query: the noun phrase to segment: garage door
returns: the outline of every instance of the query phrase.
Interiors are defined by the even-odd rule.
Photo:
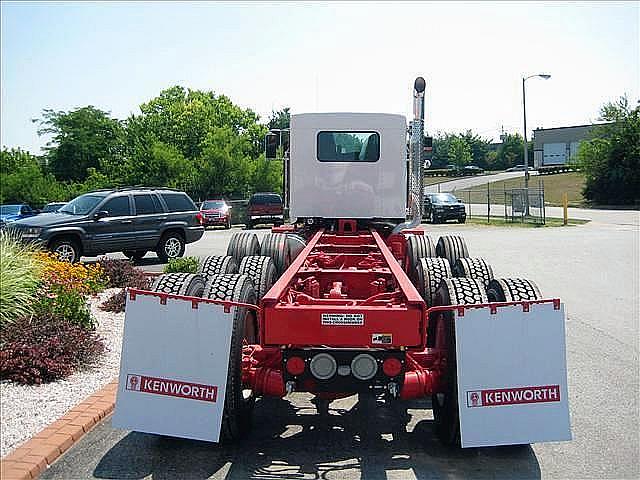
[[[543,146],[543,165],[549,165],[566,164],[566,143],[545,143]]]

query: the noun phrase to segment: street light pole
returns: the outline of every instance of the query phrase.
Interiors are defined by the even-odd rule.
[[[523,117],[524,131],[523,130],[524,147],[525,185],[525,196],[524,200],[525,212],[525,216],[529,216],[530,213],[529,208],[529,183],[528,160],[528,149],[527,136],[526,113],[526,103],[525,82],[527,78],[523,77],[522,82],[523,113]]]
[[[523,123],[524,129],[523,133],[524,149],[525,183],[525,215],[528,217],[530,213],[529,208],[529,173],[528,150],[527,134],[526,115],[526,96],[525,81],[534,77],[539,77],[548,80],[551,76],[547,74],[537,74],[522,78],[522,88],[523,110]]]

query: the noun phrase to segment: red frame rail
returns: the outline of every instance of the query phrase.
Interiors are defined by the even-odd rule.
[[[425,303],[380,235],[375,231],[361,231],[344,234],[319,230],[285,273],[262,299],[261,341],[264,346],[323,346],[361,348],[423,348],[426,330],[425,315]],[[356,316],[363,319],[360,324],[346,325],[327,324],[324,320],[330,316],[339,317]],[[381,334],[391,341],[383,345],[373,342]]]

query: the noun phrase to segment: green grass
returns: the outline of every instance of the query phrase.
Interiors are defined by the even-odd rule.
[[[473,225],[490,226],[522,227],[527,228],[555,227],[559,227],[563,226],[563,218],[547,217],[545,220],[545,224],[515,221],[514,222],[508,221],[503,217],[491,216],[487,224],[487,216],[474,216],[470,217],[467,217],[467,224]],[[576,219],[568,218],[568,226],[573,226],[587,224],[589,220]]]
[[[4,231],[0,233],[0,326],[4,326],[12,322],[19,317],[31,314],[33,309],[34,294],[39,284],[42,265],[33,254],[38,250],[35,246],[22,243],[14,236]]]
[[[562,206],[562,194],[566,191],[568,198],[569,206],[578,207],[585,207],[586,201],[582,194],[582,192],[585,182],[583,175],[578,172],[571,172],[559,174],[530,177],[530,188],[537,188],[539,181],[543,181],[545,194],[545,204],[553,206]],[[493,182],[489,184],[491,195],[495,194],[495,200],[491,203],[502,203],[503,199],[502,195],[505,189],[522,188],[524,185],[524,179],[521,177],[512,179]],[[456,195],[465,202],[476,203],[486,203],[487,199],[487,191],[486,186],[479,186],[461,190],[456,190]]]

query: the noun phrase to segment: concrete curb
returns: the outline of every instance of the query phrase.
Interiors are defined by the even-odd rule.
[[[113,411],[114,407],[118,383],[116,378],[100,390],[90,396],[70,410],[62,417],[42,430],[36,435],[5,457],[0,460],[0,479],[8,480],[36,479],[44,470],[103,419]]]

